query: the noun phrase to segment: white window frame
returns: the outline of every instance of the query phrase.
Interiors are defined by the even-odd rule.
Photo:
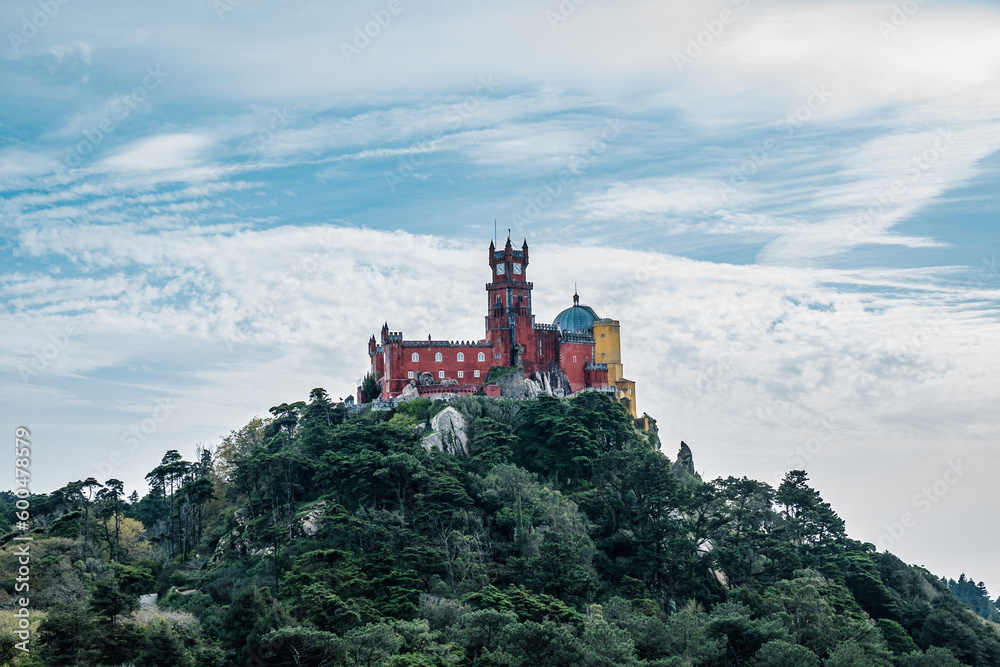
[[[461,379],[462,378],[464,378],[464,371],[460,370],[458,371],[457,372],[457,377]]]
[[[444,379],[445,377],[445,372],[444,370],[440,370],[438,373],[439,380],[440,379]]]
[[[439,352],[435,354],[435,362],[441,362],[443,361],[443,357],[442,353]]]
[[[480,376],[480,371],[481,370],[477,369],[475,370],[474,371],[474,377],[479,378]]]
[[[414,379],[415,375],[413,370],[407,372],[408,379]]]
[[[462,352],[458,352],[457,355],[457,361],[460,362],[464,362],[465,360],[464,353]]]
[[[419,362],[419,353],[415,352],[411,354],[411,362]]]
[[[478,355],[477,361],[481,362],[485,362],[485,353],[481,352]]]

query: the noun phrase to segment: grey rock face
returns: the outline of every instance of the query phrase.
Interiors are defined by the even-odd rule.
[[[681,441],[676,460],[673,465],[675,469],[683,470],[689,474],[694,475],[693,455],[690,448],[685,442]]]
[[[449,406],[435,416],[431,421],[431,428],[433,432],[422,440],[422,444],[427,451],[434,449],[455,455],[468,455],[469,448],[468,424],[462,414],[454,408]]]

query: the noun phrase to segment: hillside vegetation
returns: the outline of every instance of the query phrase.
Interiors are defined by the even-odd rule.
[[[661,452],[656,434],[637,431],[621,406],[596,393],[521,401],[463,397],[452,404],[467,425],[465,447],[450,434],[431,441],[455,446],[426,448],[422,442],[446,403],[415,399],[391,411],[351,410],[316,389],[305,402],[278,405],[188,462],[172,449],[147,476],[150,493],[126,498],[122,481],[78,480],[50,494],[33,496],[31,599],[34,629],[30,655],[18,650],[5,630],[0,648],[0,662],[11,665],[275,666],[662,667],[1000,666],[998,610],[981,583],[946,581],[847,536],[844,523],[812,487],[804,471],[790,471],[778,488],[744,477],[702,481],[684,460],[674,464]],[[12,624],[18,562],[8,533],[0,557],[2,625]],[[0,528],[12,529],[14,497],[0,497]]]

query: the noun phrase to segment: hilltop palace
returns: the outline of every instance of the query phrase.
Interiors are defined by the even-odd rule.
[[[478,341],[404,340],[402,332],[393,332],[384,324],[379,341],[373,335],[369,341],[370,372],[378,383],[381,401],[448,395],[485,394],[491,396],[529,397],[545,393],[557,396],[567,396],[584,390],[603,392],[620,401],[632,416],[636,418],[635,383],[625,378],[621,361],[620,326],[617,320],[601,318],[574,293],[573,306],[559,313],[552,324],[536,324],[531,303],[533,284],[526,279],[529,254],[526,240],[520,249],[513,249],[509,236],[503,249],[497,249],[492,241],[488,250],[492,281],[485,286],[488,295],[484,339]],[[366,398],[359,387],[359,403]],[[516,369],[503,374],[505,368]]]

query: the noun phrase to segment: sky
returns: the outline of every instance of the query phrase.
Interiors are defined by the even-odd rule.
[[[637,382],[637,408],[656,419],[666,455],[687,441],[702,477],[747,476],[774,483],[799,468],[846,522],[849,534],[949,578],[966,573],[1000,593],[996,485],[1000,471],[1000,39],[1000,7],[996,3],[914,0],[904,2],[511,0],[318,2],[207,0],[174,2],[19,0],[0,4],[0,423],[10,435],[21,424],[31,430],[33,490],[48,491],[91,474],[144,491],[144,476],[170,448],[190,457],[279,403],[305,399],[314,386],[345,398],[368,368],[367,341],[385,322],[408,338],[481,339],[493,232],[529,242],[536,320],[547,323],[572,302],[573,286],[598,314],[621,321],[626,375]]]

